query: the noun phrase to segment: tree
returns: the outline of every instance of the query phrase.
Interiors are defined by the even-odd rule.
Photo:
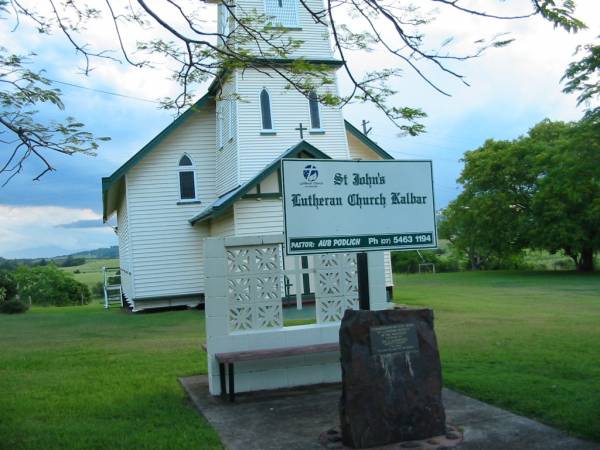
[[[235,68],[269,70],[286,80],[290,87],[308,95],[314,87],[331,83],[334,75],[329,66],[300,59],[288,60],[303,43],[265,14],[236,5],[234,0],[223,0],[221,25],[217,30],[206,18],[209,5],[193,0],[173,0],[151,4],[144,0],[121,2],[110,0],[90,6],[82,0],[55,1],[0,0],[0,14],[15,19],[15,27],[27,19],[42,34],[61,33],[83,58],[83,71],[87,76],[95,59],[122,61],[139,68],[152,68],[152,55],[165,56],[173,65],[173,79],[182,87],[178,96],[163,99],[163,106],[179,110],[192,102],[194,87],[213,78],[220,82],[224,72]],[[400,76],[403,68],[413,71],[434,89],[444,95],[449,94],[433,77],[438,72],[467,84],[464,77],[453,67],[453,63],[475,58],[488,48],[505,46],[513,40],[504,36],[476,40],[476,46],[468,53],[452,51],[452,35],[431,50],[427,45],[423,28],[435,18],[435,12],[429,12],[429,8],[439,8],[439,14],[450,11],[497,20],[516,20],[539,16],[569,31],[576,31],[586,26],[573,16],[575,5],[574,0],[529,0],[523,10],[506,14],[471,8],[456,0],[431,0],[415,4],[392,0],[326,0],[322,2],[298,1],[315,23],[330,26],[335,54],[353,87],[347,95],[323,94],[317,100],[326,105],[343,106],[351,102],[369,102],[377,106],[403,133],[415,135],[425,131],[420,121],[426,114],[417,108],[392,104],[394,93],[390,81]],[[50,81],[41,74],[25,70],[22,57],[9,54],[0,65],[0,70],[12,74],[4,80],[6,101],[13,113],[2,123],[6,142],[16,142],[15,154],[8,156],[8,164],[0,173],[12,170],[11,175],[21,170],[24,160],[33,155],[43,161],[46,169],[36,178],[53,169],[41,150],[65,153],[93,153],[98,139],[83,131],[81,123],[68,119],[61,126],[36,122],[33,110],[21,114],[21,107],[32,108],[39,103],[50,102],[60,107],[60,91],[50,88]],[[362,76],[347,56],[354,51],[377,50],[385,51],[395,61],[388,67],[375,68]],[[87,39],[86,31],[93,23],[106,19],[121,57],[106,48],[97,49]],[[131,35],[147,37],[135,42]],[[22,84],[15,84],[10,77],[17,77]],[[502,0],[494,5],[502,10]]]
[[[535,190],[530,206],[531,230],[529,241],[532,247],[545,249],[553,253],[560,250],[573,259],[579,271],[594,271],[594,255],[600,248],[600,120],[583,120],[577,123],[566,123],[545,121],[539,124],[530,131],[531,145],[539,156],[539,160]]]
[[[472,270],[480,269],[492,262],[504,261],[520,252],[527,242],[522,230],[527,226],[526,212],[529,208],[531,185],[536,177],[531,171],[535,156],[522,146],[513,142],[488,140],[477,150],[466,152],[463,159],[465,165],[458,182],[464,185],[464,190],[455,201],[451,202],[445,212],[447,220],[441,224],[440,231],[441,236],[449,240],[457,250],[465,254]]]
[[[526,248],[543,249],[553,253],[561,251],[573,259],[579,271],[590,271],[594,269],[594,255],[600,248],[600,160],[600,121],[585,119],[578,122],[567,123],[544,120],[529,131],[528,135],[512,141],[487,141],[481,148],[465,153],[465,167],[458,181],[464,185],[464,191],[448,207],[445,213],[447,217],[440,234],[447,237],[460,250],[466,253],[473,268],[479,268],[491,256],[505,258]]]
[[[59,269],[55,266],[51,264],[43,267],[34,267],[20,266],[15,272],[15,277],[19,284],[19,294],[22,299],[26,299],[30,298],[33,304],[44,306],[58,306],[79,305],[88,304],[91,298],[89,289],[86,285],[75,280],[66,272]]]
[[[61,267],[73,267],[82,265],[86,262],[85,258],[77,258],[72,256],[74,255],[68,255],[66,259],[65,259],[60,263]]]
[[[10,300],[17,295],[17,283],[14,276],[10,271],[6,270],[0,270],[0,289],[3,294],[3,300]]]
[[[68,155],[79,153],[93,155],[98,146],[98,141],[109,140],[105,137],[97,138],[83,129],[85,125],[68,116],[63,123],[53,121],[47,122],[38,119],[38,107],[43,104],[51,104],[62,110],[64,106],[61,100],[61,93],[58,89],[52,88],[50,80],[44,77],[42,71],[34,72],[27,68],[28,59],[15,54],[9,54],[5,48],[0,47],[0,143],[11,149],[6,157],[0,161],[0,185],[6,185],[12,178],[23,170],[23,164],[32,155],[42,162],[44,168],[33,180],[38,180],[49,171],[55,170],[46,156],[46,152],[57,152]],[[2,10],[2,0],[0,0],[0,13]]]
[[[563,90],[566,93],[578,93],[577,102],[578,105],[585,104],[590,106],[590,112],[595,111],[591,106],[593,99],[600,99],[600,43],[591,43],[578,48],[576,53],[583,51],[584,55],[580,60],[570,63],[561,81],[567,81]],[[596,110],[595,113],[600,115],[600,111]]]

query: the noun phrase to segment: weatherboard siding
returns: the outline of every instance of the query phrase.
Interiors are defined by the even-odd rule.
[[[347,132],[347,139],[350,156],[352,159],[371,160],[382,160],[383,158],[372,150],[365,144],[357,138],[350,132]]]
[[[302,41],[298,48],[289,53],[288,58],[296,58],[301,57],[306,58],[319,59],[332,58],[333,56],[328,28],[324,25],[315,21],[307,10],[299,2],[298,9],[298,29],[288,29],[280,39],[274,39],[270,40],[274,45],[278,45],[289,40]],[[241,0],[236,3],[236,14],[239,16],[247,16],[254,17],[260,14],[265,14],[265,0]],[[277,57],[273,51],[274,48],[263,42],[259,42],[260,46],[255,42],[246,42],[243,46],[253,53],[271,57]],[[304,0],[312,11],[319,12],[323,10],[324,6],[322,0]]]
[[[133,286],[131,252],[129,224],[127,205],[127,196],[125,193],[117,210],[117,232],[119,247],[119,266],[121,270],[121,282],[122,290],[126,297],[130,299],[134,297]]]
[[[241,98],[238,104],[238,150],[240,183],[244,183],[258,174],[270,163],[288,149],[301,141],[299,131],[295,130],[301,121],[306,128],[310,127],[309,101],[300,93],[287,87],[287,82],[279,76],[272,72],[263,73],[253,70],[248,70],[238,75],[238,92]],[[304,131],[304,139],[332,158],[345,159],[349,158],[344,119],[341,110],[320,105],[320,114],[323,134],[311,134],[309,130]],[[259,96],[264,87],[270,92],[274,136],[261,134],[261,114]],[[335,85],[328,88],[335,91]]]
[[[235,232],[236,236],[244,236],[268,234],[276,234],[283,233],[283,214],[282,201],[278,199],[259,200],[255,199],[238,200],[234,205],[235,217]]]
[[[128,214],[134,273],[134,287],[136,299],[203,293],[204,286],[203,265],[203,238],[209,235],[208,227],[200,225],[192,228],[188,220],[216,199],[215,187],[215,104],[205,106],[163,140],[152,152],[147,155],[127,173]],[[202,204],[193,203],[180,204],[178,164],[182,154],[186,154],[192,159],[195,176],[197,198]]]
[[[229,237],[235,235],[235,231],[234,216],[233,209],[231,209],[215,219],[211,220],[210,229],[210,233],[211,237]]]
[[[224,139],[220,140],[217,135],[216,166],[216,195],[220,196],[228,192],[238,186],[239,182],[238,177],[238,159],[237,118],[238,102],[235,97],[236,74],[233,74],[224,82],[222,91],[217,94],[216,99],[216,107],[217,121],[222,115],[224,118],[219,126],[215,123],[216,128],[215,136],[220,130],[222,126]],[[228,120],[225,118],[228,108],[233,119]]]

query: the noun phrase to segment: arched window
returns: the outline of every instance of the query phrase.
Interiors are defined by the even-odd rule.
[[[270,95],[264,87],[260,94],[260,100],[262,123],[262,130],[273,130],[273,125],[272,121],[271,108]]]
[[[319,103],[317,95],[315,91],[311,91],[308,96],[309,104],[310,115],[311,125],[311,129],[317,130],[321,130],[321,125],[320,114]]]
[[[178,169],[179,173],[180,200],[196,200],[195,172],[192,160],[186,153],[180,158]]]

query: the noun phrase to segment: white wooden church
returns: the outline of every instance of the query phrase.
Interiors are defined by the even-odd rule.
[[[227,72],[210,86],[207,93],[112,174],[102,180],[104,221],[116,214],[120,256],[121,283],[125,299],[134,311],[181,305],[196,306],[202,302],[205,294],[205,265],[203,259],[203,240],[209,237],[283,234],[283,214],[281,194],[280,162],[282,158],[357,159],[372,160],[393,159],[388,153],[344,119],[341,109],[319,105],[315,95],[305,96],[293,89],[286,88],[287,82],[273,72],[246,69]],[[235,6],[264,12],[290,31],[290,38],[303,40],[303,45],[291,56],[328,65],[334,73],[342,64],[333,57],[328,28],[315,22],[297,0],[238,0]],[[315,281],[308,275],[299,286],[292,279],[286,286],[287,294],[295,295],[297,287],[309,298]],[[392,284],[390,257],[387,252],[384,256],[386,285],[390,293]],[[220,33],[228,26],[226,8],[218,4]],[[311,267],[314,257],[301,257],[302,268]],[[321,8],[321,0],[305,0],[314,9]],[[298,264],[294,258],[284,258],[283,264]],[[321,88],[337,92],[337,84]],[[281,65],[289,64],[289,60],[282,60]]]

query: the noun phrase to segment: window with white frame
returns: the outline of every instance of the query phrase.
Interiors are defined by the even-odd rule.
[[[309,104],[310,117],[311,129],[316,130],[320,130],[321,128],[320,107],[318,97],[315,91],[311,91],[308,96]]]
[[[196,192],[195,171],[193,163],[190,157],[185,153],[180,159],[178,164],[179,180],[180,199],[184,201],[187,200],[196,200]]]
[[[265,0],[265,13],[267,17],[267,22],[275,26],[290,28],[295,28],[299,27],[298,0]]]
[[[260,94],[260,102],[262,125],[262,131],[273,131],[273,126],[271,106],[270,95],[266,88],[263,88]]]

